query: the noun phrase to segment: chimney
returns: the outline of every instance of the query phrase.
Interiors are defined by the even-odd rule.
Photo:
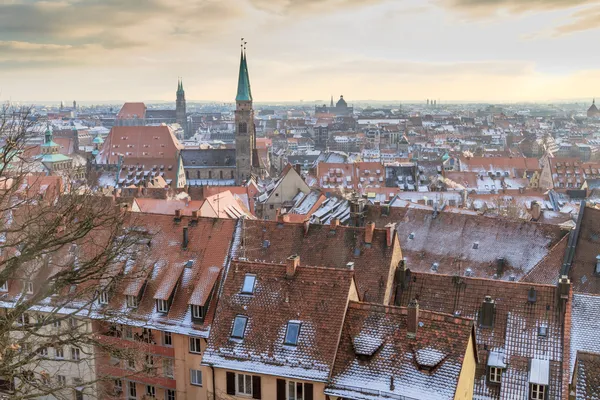
[[[370,244],[372,243],[373,239],[374,231],[375,227],[375,223],[371,222],[368,222],[365,227],[365,237],[364,239],[365,243]]]
[[[175,214],[174,221],[176,222],[180,222],[181,220],[182,213],[181,209],[177,209],[175,210]]]
[[[192,218],[196,220],[197,220],[199,216],[198,211],[199,210],[193,210],[192,213]]]
[[[495,310],[495,301],[489,296],[485,296],[480,312],[479,322],[481,327],[488,328],[492,328],[493,326]]]
[[[182,244],[184,249],[186,249],[188,246],[189,239],[188,234],[188,227],[186,226],[184,227],[183,228],[183,242]]]
[[[289,214],[278,214],[277,219],[278,222],[282,223],[286,223],[290,222],[290,218]]]
[[[301,171],[301,164],[297,163],[294,166],[294,168],[298,175],[302,176]]]
[[[387,247],[391,247],[393,243],[394,234],[396,226],[396,224],[394,223],[389,223],[385,226],[386,232],[386,241]]]
[[[297,255],[293,255],[287,258],[286,271],[286,278],[290,279],[294,277],[297,268],[298,268],[300,261],[300,257]]]
[[[505,263],[505,259],[502,257],[498,257],[497,260],[497,269],[496,273],[498,277],[501,277],[503,275]]]
[[[569,276],[564,275],[563,274],[559,280],[558,285],[559,296],[561,300],[568,300],[570,289],[570,281],[568,277]]]
[[[417,300],[414,299],[409,302],[407,309],[408,313],[407,314],[407,336],[410,338],[416,338],[418,328],[419,320],[419,305]]]
[[[531,205],[531,212],[532,220],[534,221],[538,221],[540,218],[542,213],[541,206],[537,201],[533,201]]]
[[[307,236],[309,231],[310,226],[310,222],[311,221],[307,220],[303,222],[304,230],[304,235]]]
[[[333,219],[332,219],[330,223],[331,229],[332,230],[336,230],[339,225],[339,219],[335,218]]]

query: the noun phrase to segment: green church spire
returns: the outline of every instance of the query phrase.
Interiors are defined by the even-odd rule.
[[[236,101],[252,101],[252,97],[247,65],[245,50],[244,46],[245,42],[242,42],[242,47],[240,63]]]

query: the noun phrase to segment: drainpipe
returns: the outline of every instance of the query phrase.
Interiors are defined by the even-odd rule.
[[[212,373],[212,381],[213,395],[213,399],[211,400],[216,400],[216,396],[215,379],[215,374],[214,365],[212,364],[207,364],[210,366]]]

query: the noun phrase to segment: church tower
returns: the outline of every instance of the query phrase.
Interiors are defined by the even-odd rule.
[[[247,64],[245,48],[242,44],[236,100],[235,121],[236,168],[236,184],[240,185],[247,181],[251,176],[253,165],[253,151],[255,147],[255,135],[253,102]]]
[[[183,87],[182,81],[180,78],[178,81],[178,86],[176,94],[176,121],[184,130],[184,138],[188,138],[190,136],[188,131],[189,131],[188,127],[186,111],[186,104],[185,93]]]

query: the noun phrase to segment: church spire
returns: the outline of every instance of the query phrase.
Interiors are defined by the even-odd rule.
[[[246,42],[244,42],[242,38],[240,63],[238,81],[238,87],[237,92],[236,101],[252,101],[252,97],[246,59],[245,46]]]
[[[332,107],[334,107],[333,96],[332,94],[331,96],[330,107],[334,108]]]

